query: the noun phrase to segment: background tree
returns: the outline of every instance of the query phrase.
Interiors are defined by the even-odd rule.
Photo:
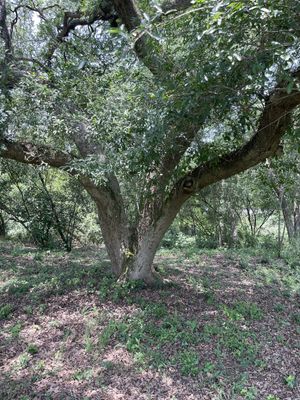
[[[18,226],[22,226],[26,236],[39,246],[45,248],[50,248],[58,244],[64,247],[67,251],[71,251],[74,238],[78,235],[80,226],[82,219],[83,209],[88,209],[85,205],[86,199],[76,181],[65,176],[60,173],[45,169],[25,168],[12,162],[2,162],[0,166],[1,175],[0,180],[0,209],[3,215],[3,223],[5,215]]]
[[[6,234],[6,223],[5,218],[2,212],[0,212],[0,238],[5,238]]]
[[[182,208],[178,216],[177,224],[179,229],[177,231],[173,229],[174,233],[179,231],[185,234],[196,237],[197,246],[207,248],[246,246],[252,247],[258,244],[266,224],[272,226],[274,222],[274,213],[278,206],[278,202],[275,194],[272,188],[265,184],[265,179],[268,179],[268,166],[257,167],[225,181],[219,182],[202,191],[196,196],[190,199]]]
[[[268,183],[274,192],[278,200],[279,205],[282,212],[289,240],[292,241],[295,239],[299,238],[300,232],[300,197],[299,184],[300,180],[299,149],[295,149],[292,143],[288,143],[286,147],[286,151],[284,155],[281,159],[271,163],[268,169]]]
[[[299,4],[293,1],[276,0],[264,5],[231,1],[198,1],[193,5],[184,0],[157,3],[152,9],[147,2],[123,1],[52,3],[48,1],[19,3],[11,0],[8,4],[0,0],[0,31],[3,49],[1,63],[2,112],[1,123],[1,156],[24,163],[39,165],[43,164],[62,169],[77,177],[96,203],[103,236],[115,275],[152,282],[155,278],[152,268],[153,258],[162,238],[182,206],[190,197],[206,187],[246,170],[271,157],[278,152],[283,134],[294,129],[293,112],[300,103],[299,80]]]

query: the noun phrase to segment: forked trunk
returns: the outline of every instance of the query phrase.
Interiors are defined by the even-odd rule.
[[[178,196],[178,192],[174,194],[161,210],[157,201],[152,198],[152,202],[148,203],[138,223],[134,227],[130,226],[128,221],[119,187],[114,177],[110,178],[110,186],[102,187],[96,185],[89,178],[82,178],[81,182],[96,203],[101,230],[108,255],[111,261],[112,271],[120,280],[142,280],[148,284],[152,284],[158,280],[158,276],[153,268],[153,262],[156,252],[163,237],[169,227],[175,218],[182,205],[189,196],[185,195]]]
[[[184,200],[175,198],[167,204],[160,214],[160,216],[153,220],[150,218],[143,218],[140,222],[136,230],[132,247],[132,253],[130,252],[125,260],[122,271],[122,276],[130,280],[141,280],[151,285],[159,281],[159,276],[153,267],[153,261],[162,239],[164,235],[175,218]]]
[[[104,223],[104,214],[100,210],[99,215],[100,223],[105,244],[108,255],[111,261],[112,271],[121,281],[126,280],[141,280],[149,284],[153,284],[159,279],[153,268],[153,261],[162,236],[159,235],[159,231],[153,226],[148,228],[147,232],[140,236],[139,237],[123,227],[117,224],[116,221],[105,221],[108,223]]]
[[[141,280],[149,284],[153,284],[159,279],[158,275],[154,270],[153,266],[153,262],[155,255],[160,243],[162,237],[159,230],[154,226],[149,227],[147,232],[145,232],[143,236],[140,236],[136,247],[136,253],[131,255],[126,266],[124,267],[128,269],[124,271],[128,279],[133,280]]]

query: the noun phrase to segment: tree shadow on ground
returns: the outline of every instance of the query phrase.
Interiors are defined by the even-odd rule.
[[[13,304],[12,312],[0,321],[1,337],[2,380],[0,387],[5,399],[91,399],[200,399],[244,398],[240,393],[251,393],[252,388],[259,390],[260,400],[275,392],[279,399],[298,398],[299,386],[289,387],[283,382],[287,376],[299,376],[299,340],[297,336],[297,305],[292,297],[286,297],[280,286],[260,286],[254,278],[220,253],[209,257],[202,254],[196,261],[162,256],[157,257],[158,268],[168,282],[155,290],[130,283],[117,285],[109,274],[104,252],[78,250],[71,255],[47,253],[16,251],[14,257],[9,246],[1,252],[1,304]]]

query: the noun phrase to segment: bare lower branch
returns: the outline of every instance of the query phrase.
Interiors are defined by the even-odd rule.
[[[48,165],[52,167],[68,169],[68,166],[75,157],[63,151],[51,148],[50,146],[33,144],[34,143],[20,142],[13,141],[6,139],[0,139],[0,157],[17,161],[22,163],[36,165]]]

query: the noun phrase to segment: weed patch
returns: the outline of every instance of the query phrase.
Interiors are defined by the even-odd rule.
[[[213,324],[209,324],[204,327],[203,336],[205,340],[210,340],[210,337],[215,337],[217,340],[217,349],[219,348],[220,352],[228,351],[238,360],[243,367],[255,362],[258,351],[258,345],[255,334],[248,330],[246,326],[242,327],[231,321],[220,321]]]
[[[0,307],[0,320],[7,319],[13,311],[14,310],[12,305],[10,304],[6,304]]]
[[[182,375],[187,376],[197,376],[200,372],[199,361],[199,357],[197,353],[192,351],[183,351],[177,357]]]
[[[236,302],[232,307],[225,306],[223,307],[223,311],[225,315],[228,319],[233,321],[237,321],[245,319],[252,320],[261,320],[263,317],[263,311],[254,303],[249,303],[241,301],[240,302]]]

